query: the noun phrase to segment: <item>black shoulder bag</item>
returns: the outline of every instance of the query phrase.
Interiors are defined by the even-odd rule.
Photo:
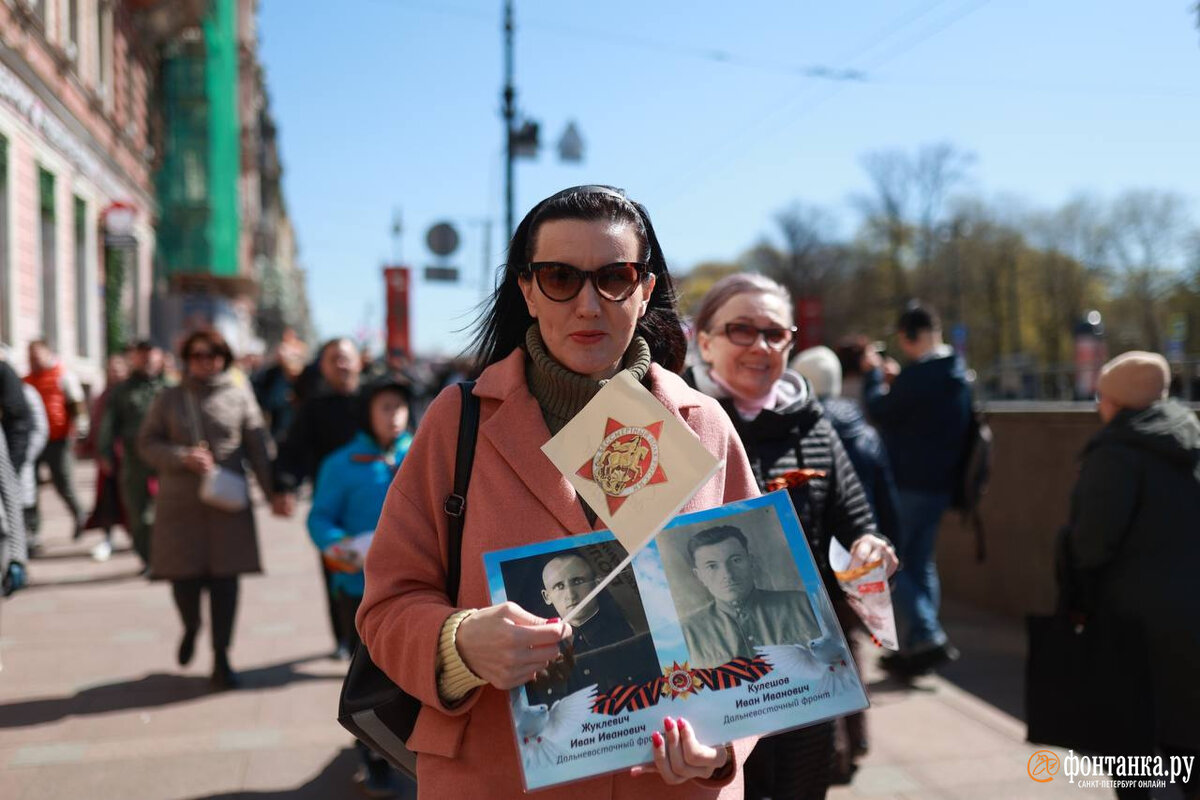
[[[341,691],[338,710],[338,722],[375,752],[414,780],[416,776],[416,754],[407,749],[406,743],[415,725],[422,703],[398,687],[372,660],[364,644],[355,651]],[[453,492],[445,499],[444,510],[449,518],[447,596],[453,601],[457,600],[461,569],[461,550],[467,490],[472,467],[481,403],[472,393],[475,381],[459,382],[462,397]]]
[[[1025,678],[1025,713],[1028,742],[1105,754],[1144,754],[1155,750],[1156,714],[1150,695],[1153,678],[1145,630],[1133,620],[1115,620],[1109,612],[1094,613],[1094,589],[1074,570],[1067,528],[1056,537],[1056,556],[1060,596],[1058,612],[1050,616],[1032,615],[1027,616],[1028,649]]]

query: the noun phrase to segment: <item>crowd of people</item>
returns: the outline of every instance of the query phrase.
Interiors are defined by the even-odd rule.
[[[533,207],[514,234],[502,281],[478,325],[473,368],[456,362],[441,375],[394,357],[373,363],[346,337],[325,342],[310,361],[303,344],[289,339],[268,364],[247,368],[215,330],[192,331],[173,355],[142,341],[108,361],[108,384],[89,410],[79,382],[44,342],[32,343],[24,381],[0,357],[0,525],[5,593],[20,589],[41,546],[37,475],[44,468],[70,513],[76,540],[95,528],[105,533],[92,557],[108,559],[114,526],[127,530],[147,578],[170,582],[182,629],[176,658],[182,667],[193,660],[207,591],[214,688],[240,685],[230,658],[241,575],[261,571],[250,476],[276,516],[294,517],[306,485],[313,499],[305,524],[316,549],[335,657],[346,659],[362,641],[387,675],[422,704],[415,750],[421,791],[431,796],[520,796],[516,756],[496,757],[511,741],[506,692],[560,659],[560,646],[582,630],[511,603],[491,604],[481,567],[483,552],[604,526],[579,496],[543,491],[556,475],[540,451],[618,371],[627,371],[697,435],[723,465],[682,510],[700,510],[756,495],[783,479],[847,636],[855,643],[867,636],[836,584],[826,555],[836,539],[859,565],[881,560],[892,581],[900,648],[880,663],[897,678],[908,681],[959,657],[939,620],[939,585],[934,553],[940,523],[960,480],[974,403],[963,359],[943,342],[936,312],[913,302],[898,317],[894,340],[905,367],[862,337],[797,353],[792,299],[781,285],[761,275],[737,274],[716,282],[700,303],[689,342],[677,313],[672,278],[646,209],[611,187],[587,186],[562,191]],[[1099,411],[1105,426],[1086,452],[1069,528],[1077,570],[1088,578],[1090,601],[1150,626],[1155,662],[1173,662],[1147,694],[1167,709],[1158,745],[1175,753],[1200,751],[1196,615],[1178,618],[1190,590],[1155,572],[1159,561],[1200,553],[1200,425],[1193,414],[1165,396],[1169,375],[1160,356],[1138,353],[1114,359],[1101,376]],[[864,713],[749,742],[701,743],[685,720],[667,718],[653,737],[654,763],[627,774],[590,779],[614,797],[823,797],[871,747]],[[476,375],[482,422],[464,531],[459,594],[448,597],[445,499],[452,489],[461,395],[450,383],[467,373]],[[751,608],[766,592],[732,599],[739,618],[724,620],[729,603],[713,603],[711,625],[746,634],[746,625],[778,625],[787,608]],[[72,483],[76,441],[85,437],[99,469],[93,510],[85,514]],[[379,797],[399,788],[387,762],[360,744],[363,786]],[[565,559],[558,566],[588,572],[591,566]],[[736,537],[707,544],[737,550]],[[555,580],[543,575],[548,606]],[[1191,539],[1163,532],[1182,525]]]

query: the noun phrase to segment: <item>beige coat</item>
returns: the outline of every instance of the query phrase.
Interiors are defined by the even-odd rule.
[[[356,624],[375,662],[401,687],[424,703],[408,744],[416,754],[421,798],[519,798],[524,797],[507,696],[489,685],[474,691],[457,706],[447,708],[438,695],[435,665],[442,623],[457,609],[490,606],[482,553],[591,530],[573,488],[538,448],[551,437],[537,403],[526,387],[523,350],[483,371],[473,392],[481,398],[481,415],[463,536],[460,598],[456,603],[446,595],[447,518],[442,505],[451,490],[461,401],[457,386],[444,390],[430,406],[387,497],[365,567],[366,585]],[[653,364],[649,374],[649,390],[725,464],[682,510],[688,512],[758,495],[747,457],[727,415],[715,401],[687,387],[679,377]],[[547,789],[529,796],[545,800],[735,800],[742,797],[740,771],[723,783],[695,781],[670,787],[655,775],[633,779],[625,772]],[[753,739],[736,743],[738,765],[745,759]]]
[[[174,580],[201,577],[222,577],[261,571],[253,508],[231,513],[207,505],[199,499],[200,476],[181,465],[184,452],[197,444],[196,410],[201,434],[218,465],[245,475],[244,461],[249,460],[260,486],[269,487],[273,446],[254,396],[244,381],[224,372],[208,385],[189,380],[160,392],[154,400],[140,429],[137,447],[142,458],[157,471],[159,486],[151,545],[151,572],[154,578]]]

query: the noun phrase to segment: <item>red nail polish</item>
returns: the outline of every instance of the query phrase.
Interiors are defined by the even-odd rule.
[[[652,740],[654,748],[658,748],[663,746],[663,736],[658,732],[656,731],[652,733]]]
[[[665,717],[663,722],[665,730],[670,731],[674,730],[674,724],[673,720],[669,717]]]
[[[548,620],[547,619],[547,624],[551,624],[558,623],[561,619],[556,617]]]
[[[680,718],[676,721],[678,726],[681,731],[687,728],[687,723],[685,719]]]

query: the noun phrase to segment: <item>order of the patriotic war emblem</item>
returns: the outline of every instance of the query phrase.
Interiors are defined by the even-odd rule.
[[[644,426],[629,426],[608,417],[604,437],[591,460],[580,467],[576,474],[597,484],[606,497],[610,514],[615,514],[627,498],[649,485],[664,483],[668,480],[660,461],[659,437],[663,426],[663,420]]]

